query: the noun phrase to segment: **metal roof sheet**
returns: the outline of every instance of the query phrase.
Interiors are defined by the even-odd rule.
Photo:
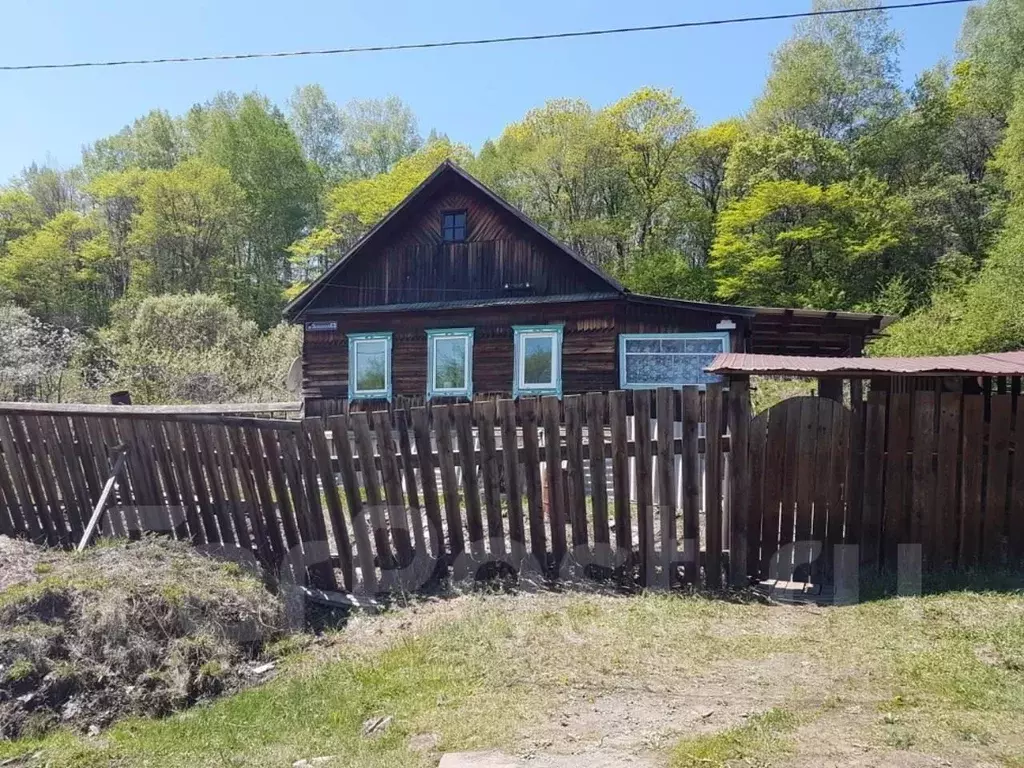
[[[826,375],[861,377],[875,375],[935,376],[942,375],[1024,376],[1024,351],[951,356],[893,357],[860,358],[852,357],[821,357],[734,353],[719,354],[706,370],[710,373],[721,374],[749,374],[811,376]]]

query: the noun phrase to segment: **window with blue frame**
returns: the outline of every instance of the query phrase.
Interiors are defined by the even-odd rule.
[[[440,397],[472,397],[472,363],[473,329],[470,328],[427,330],[428,364],[427,398]]]
[[[562,391],[562,373],[561,369],[563,325],[549,325],[545,326],[514,326],[514,371],[513,396],[554,394],[561,397]]]
[[[392,333],[349,334],[349,399],[392,399],[391,377]]]
[[[626,389],[644,389],[664,386],[703,385],[720,381],[720,377],[704,372],[718,354],[729,351],[729,334],[722,332],[650,334],[623,334],[619,336],[620,370],[620,387]]]

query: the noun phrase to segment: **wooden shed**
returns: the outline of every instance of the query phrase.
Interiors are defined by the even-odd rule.
[[[704,383],[718,379],[704,370],[721,352],[855,356],[890,320],[882,315],[796,309],[741,307],[634,294],[573,251],[454,163],[444,162],[348,252],[284,310],[287,320],[304,324],[303,391],[307,414],[316,415],[345,411],[353,402],[368,407],[492,396],[557,394]]]

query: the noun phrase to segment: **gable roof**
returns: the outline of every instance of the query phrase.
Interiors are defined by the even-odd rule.
[[[331,281],[333,277],[342,271],[372,242],[378,239],[403,212],[419,199],[426,196],[448,176],[452,174],[467,182],[492,203],[512,216],[536,235],[591,272],[607,285],[610,292],[621,294],[628,292],[618,281],[568,247],[518,209],[452,161],[447,158],[394,208],[375,225],[338,260],[283,309],[285,318],[293,320],[301,316],[309,305]]]

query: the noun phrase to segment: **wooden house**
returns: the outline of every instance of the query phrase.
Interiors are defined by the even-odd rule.
[[[316,415],[343,411],[356,401],[363,407],[444,399],[574,393],[701,383],[717,380],[703,370],[721,352],[855,356],[888,321],[885,316],[842,312],[732,306],[635,294],[574,252],[457,165],[446,161],[284,310],[287,320],[303,323],[303,391],[307,414]]]

